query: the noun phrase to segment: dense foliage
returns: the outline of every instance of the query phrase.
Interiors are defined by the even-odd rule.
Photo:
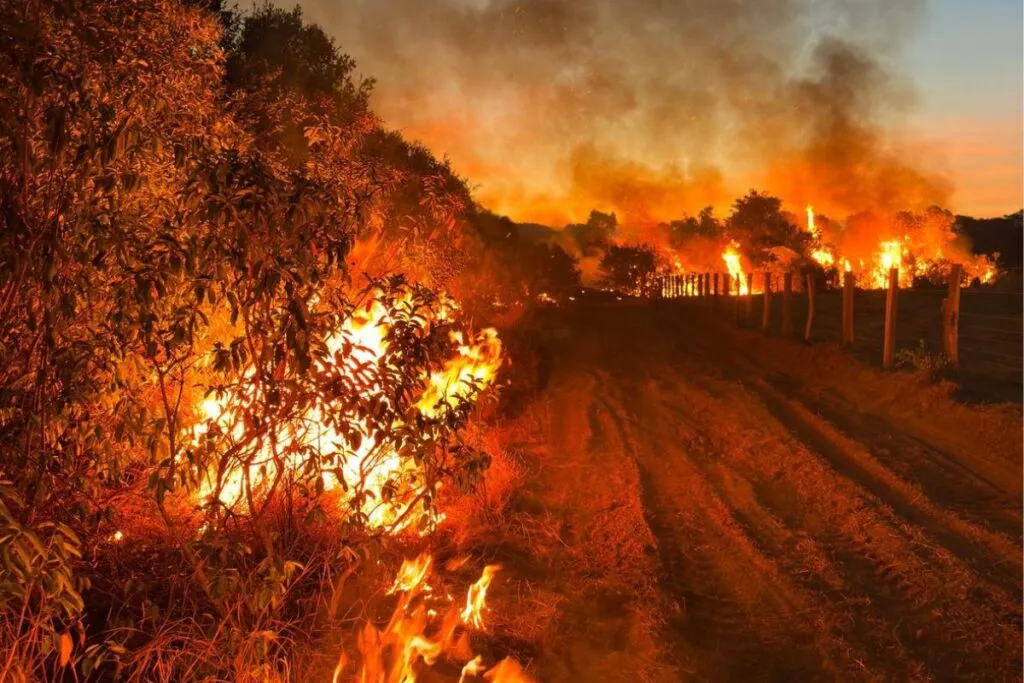
[[[613,245],[607,249],[600,263],[600,270],[603,284],[610,288],[633,295],[653,295],[655,283],[654,277],[658,266],[657,254],[654,249],[647,245],[629,246]]]
[[[311,551],[295,539],[325,517],[322,478],[369,441],[418,466],[419,505],[429,504],[439,481],[469,477],[487,463],[458,436],[470,413],[465,401],[448,402],[414,418],[410,412],[424,380],[455,352],[451,309],[431,288],[454,283],[476,238],[459,217],[469,204],[465,184],[424,149],[385,129],[368,107],[369,82],[354,82],[354,62],[298,13],[265,7],[241,19],[170,1],[70,3],[44,1],[0,4],[0,480],[0,680],[57,678],[66,667],[142,680],[215,677],[269,679],[282,673],[277,626],[288,608],[282,597],[311,571]],[[379,305],[389,321],[387,354],[371,367],[359,362],[359,340],[337,340],[358,306]],[[335,513],[344,521],[334,538],[341,548],[363,547],[368,537],[366,495],[358,480]],[[274,427],[300,418],[315,408],[337,440],[313,447],[304,441],[285,450]],[[157,572],[111,564],[123,537],[138,550],[159,536]],[[246,478],[244,514],[217,497],[231,471],[260,470],[260,486]],[[225,394],[235,395],[236,425],[225,431],[195,407]],[[224,656],[206,656],[188,649],[199,638]],[[266,523],[274,514],[285,514],[289,525]],[[402,487],[388,481],[384,496]]]

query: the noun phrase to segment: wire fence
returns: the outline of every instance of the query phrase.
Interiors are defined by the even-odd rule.
[[[1021,269],[1011,269],[1002,273],[993,285],[975,284],[961,288],[958,338],[959,360],[955,376],[963,388],[1002,400],[1021,400],[1024,363],[1024,295],[1021,288]],[[738,325],[752,329],[764,330],[765,275],[732,277],[722,274],[716,291],[714,278],[686,278],[667,279],[662,282],[661,295],[689,305],[703,306],[734,319]],[[919,364],[940,361],[946,332],[944,309],[947,289],[908,289],[898,290],[894,340],[897,363]],[[885,290],[855,289],[853,293],[853,342],[845,345],[849,351],[869,362],[882,365],[887,294]],[[815,293],[811,341],[842,342],[842,289],[825,288]],[[793,274],[790,302],[791,317],[788,334],[803,340],[808,312],[808,300],[798,274]],[[785,310],[781,276],[775,275],[770,280],[771,293],[766,333],[783,335]],[[745,293],[749,282],[755,294],[736,295],[738,283]]]

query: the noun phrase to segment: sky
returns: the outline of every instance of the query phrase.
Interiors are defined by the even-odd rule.
[[[905,64],[918,92],[918,109],[913,119],[927,135],[939,141],[955,183],[954,203],[961,212],[980,216],[1001,215],[1018,210],[1023,206],[1022,149],[1022,103],[1024,99],[1024,19],[1021,0],[933,0],[917,36],[910,44]]]
[[[639,224],[691,214],[708,205],[725,212],[734,198],[755,187],[782,196],[789,206],[811,203],[830,215],[845,216],[865,210],[914,209],[936,204],[977,216],[1002,215],[1022,208],[1023,23],[1018,0],[422,0],[299,0],[308,18],[322,25],[357,62],[360,73],[377,79],[372,103],[387,123],[451,159],[456,171],[468,178],[480,203],[511,217],[556,225],[584,219],[591,208],[610,210]]]

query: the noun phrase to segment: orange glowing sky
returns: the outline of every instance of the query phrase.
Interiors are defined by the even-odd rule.
[[[441,0],[431,4],[410,0],[304,0],[303,9],[357,59],[360,72],[375,78],[374,106],[388,123],[450,159],[484,205],[517,219],[557,224],[584,219],[590,209],[615,210],[639,221],[677,217],[710,204],[723,211],[751,186],[775,192],[794,205],[811,201],[823,211],[859,211],[850,195],[864,189],[866,205],[876,201],[940,203],[959,213],[987,216],[1011,213],[1022,207],[1022,23],[1020,3],[1009,0],[760,0],[696,0],[668,5],[640,0]],[[841,121],[822,113],[830,108],[849,109],[848,120],[865,129],[851,143]],[[846,170],[828,167],[822,158],[832,150],[843,157],[851,148]],[[835,49],[823,60],[820,48],[831,40],[853,47],[849,55]],[[912,184],[906,192],[887,193],[889,179]],[[858,71],[862,56],[872,63]]]

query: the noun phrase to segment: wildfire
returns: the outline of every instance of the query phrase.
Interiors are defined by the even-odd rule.
[[[814,210],[812,205],[806,205],[807,225],[807,231],[817,240],[820,236],[815,223],[815,217]]]
[[[892,268],[901,268],[904,252],[902,240],[895,239],[880,242],[874,265],[869,275],[870,283],[873,288],[887,288],[889,279],[889,273]]]
[[[391,444],[378,444],[370,434],[369,418],[348,425],[350,432],[362,435],[355,448],[340,452],[340,469],[321,474],[324,491],[342,491],[345,504],[361,494],[359,507],[371,528],[391,527],[395,532],[425,520],[435,522],[440,519],[421,508],[411,510],[424,483],[421,472],[412,458],[402,458]],[[298,418],[276,426],[271,436],[263,440],[260,451],[247,468],[237,467],[215,477],[211,475],[202,482],[198,493],[203,499],[214,497],[231,509],[245,502],[247,491],[256,490],[285,471],[298,469],[302,463],[301,453],[325,447],[341,448],[352,441],[336,430],[334,422],[324,419],[332,406],[309,406]],[[447,406],[474,400],[479,391],[492,383],[501,364],[501,344],[495,330],[487,328],[468,341],[463,332],[451,332],[458,353],[444,364],[442,369],[424,377],[424,390],[415,407],[424,417],[436,417]],[[366,366],[381,366],[388,348],[388,335],[393,323],[381,301],[374,299],[351,315],[340,331],[326,341],[330,357],[343,364],[344,373],[359,381]],[[240,386],[203,400],[198,409],[204,420],[193,429],[193,440],[198,440],[213,425],[237,441],[243,437],[246,422],[241,407],[254,389],[243,381]],[[454,305],[442,305],[433,322],[449,319],[453,315]],[[368,385],[365,392],[373,398],[375,389]],[[395,482],[401,482],[404,488],[394,493]],[[423,320],[421,324],[427,327],[433,321]],[[381,401],[389,400],[376,391]]]
[[[555,304],[558,302],[551,295],[546,292],[540,292],[537,296],[537,301],[541,303],[551,304]]]
[[[482,627],[479,615],[484,606],[486,591],[498,567],[493,565],[485,567],[479,580],[467,590],[466,607],[474,606],[470,615],[451,604],[444,616],[438,620],[426,605],[427,577],[433,564],[430,556],[425,553],[414,559],[403,562],[390,593],[399,593],[398,602],[387,625],[382,630],[369,623],[364,626],[357,639],[359,665],[352,679],[360,682],[399,683],[415,683],[424,668],[429,668],[442,657],[454,658],[468,647],[466,638],[456,638],[460,627],[478,629]],[[519,663],[508,657],[489,669],[484,665],[482,656],[477,655],[468,659],[461,668],[460,683],[464,683],[480,676],[492,683],[532,683]],[[332,681],[338,683],[343,680],[351,662],[346,653],[341,653]]]
[[[824,248],[814,250],[811,254],[811,258],[813,259],[825,268],[833,267],[835,259],[832,253],[828,250]]]
[[[481,578],[469,589],[465,606],[461,614],[462,620],[476,628],[483,628],[482,610],[485,602],[487,590],[496,572],[500,569],[500,565],[489,565],[484,568]]]
[[[734,281],[738,283],[740,295],[746,295],[750,293],[748,289],[747,281],[742,268],[740,255],[738,251],[740,246],[737,242],[733,241],[726,248],[722,255],[722,259],[726,264],[729,274]]]
[[[835,257],[832,251],[826,247],[822,245],[813,250],[810,255],[812,259],[818,263],[824,268],[831,268],[835,263]],[[807,205],[806,209],[807,223],[807,231],[812,237],[815,242],[820,242],[820,232],[815,223],[815,217],[814,210],[812,205]]]

